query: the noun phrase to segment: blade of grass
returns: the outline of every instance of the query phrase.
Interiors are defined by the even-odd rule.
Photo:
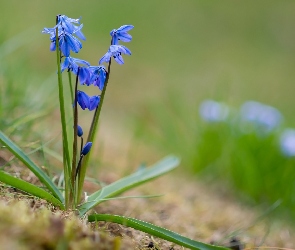
[[[27,193],[45,200],[51,203],[56,206],[61,207],[59,208],[64,209],[64,206],[61,201],[60,201],[52,195],[44,190],[32,184],[20,179],[14,177],[2,171],[0,171],[0,181],[11,186],[23,191]]]
[[[127,190],[142,184],[158,177],[176,168],[179,163],[179,158],[172,156],[168,156],[161,161],[152,166],[152,167],[141,169],[134,173],[111,184],[106,186],[89,196],[87,202],[83,203],[78,209],[81,216],[83,215],[92,208],[100,203],[104,202],[107,199],[111,198],[120,194]]]
[[[0,142],[9,149],[10,152],[17,158],[35,174],[38,178],[52,193],[59,201],[63,203],[64,202],[64,198],[63,198],[61,193],[55,185],[51,180],[31,159],[15,144],[1,131],[0,132]]]
[[[132,218],[123,216],[106,214],[95,214],[88,216],[88,222],[103,221],[112,222],[120,224],[125,226],[130,227],[160,238],[194,250],[228,250],[228,248],[217,246],[207,244],[197,241],[190,239],[179,234],[161,227],[152,224],[147,222]]]

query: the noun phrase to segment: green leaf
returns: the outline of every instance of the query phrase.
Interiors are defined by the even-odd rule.
[[[228,250],[228,248],[217,246],[207,244],[190,239],[179,234],[161,227],[154,225],[153,224],[136,219],[117,215],[103,214],[95,214],[88,216],[88,222],[103,221],[112,222],[136,229],[149,234],[163,239],[177,244],[181,246],[195,250]]]
[[[20,179],[14,177],[2,171],[0,171],[0,181],[4,183],[14,187],[32,195],[38,197],[47,201],[51,203],[56,206],[61,207],[59,208],[64,209],[64,205],[57,199],[52,195],[44,190],[32,184]]]
[[[172,156],[168,156],[161,161],[157,163],[151,167],[143,169],[141,169],[136,172],[113,183],[102,188],[88,197],[87,202],[78,207],[81,217],[83,215],[92,208],[102,202],[109,198],[119,195],[125,191],[142,184],[158,177],[176,168],[180,161],[178,157]]]
[[[31,159],[15,144],[1,131],[0,132],[0,142],[7,147],[12,154],[17,158],[35,174],[41,182],[42,183],[48,188],[57,199],[63,203],[64,199],[61,193],[55,185],[51,180]]]

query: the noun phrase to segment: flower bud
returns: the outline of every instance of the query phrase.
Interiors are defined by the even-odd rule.
[[[92,146],[92,142],[87,142],[84,146],[82,150],[81,155],[85,156],[86,155],[88,154]]]
[[[82,137],[83,135],[83,130],[81,126],[77,125],[77,133],[78,137]]]

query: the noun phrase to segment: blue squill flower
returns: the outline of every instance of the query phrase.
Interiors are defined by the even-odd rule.
[[[59,37],[59,46],[61,51],[65,57],[68,57],[70,54],[71,49],[73,52],[78,53],[82,47],[82,44],[77,38],[70,34],[66,32],[63,32]]]
[[[59,47],[64,56],[69,56],[71,50],[77,54],[82,47],[82,43],[77,39],[79,38],[85,41],[85,37],[81,31],[81,30],[83,26],[82,24],[78,26],[72,24],[75,23],[79,24],[79,19],[75,19],[67,18],[69,17],[63,15],[59,15],[58,17],[58,21],[57,25],[52,28],[44,28],[42,32],[42,33],[49,34],[50,36],[51,43],[50,48],[51,52],[56,50],[56,28],[58,28],[58,40]]]
[[[88,154],[92,146],[92,142],[87,142],[84,146],[82,150],[81,155],[84,156]]]
[[[87,40],[86,39],[84,35],[81,31],[83,24],[77,26],[73,24],[80,24],[80,21],[81,17],[78,19],[73,19],[68,17],[64,15],[59,15],[58,18],[58,23],[57,25],[63,29],[66,32],[73,35],[74,34],[79,38],[83,40]]]
[[[91,74],[91,73],[88,67],[90,66],[90,63],[84,60],[83,60],[76,58],[70,57],[66,57],[61,65],[61,72],[62,72],[67,69],[68,71],[72,71],[75,75],[77,75],[79,71],[79,73],[78,77],[79,77],[80,84],[86,84],[90,82]]]
[[[132,36],[126,32],[134,28],[134,26],[132,25],[124,25],[117,29],[113,29],[110,33],[110,34],[112,37],[112,45],[118,45],[120,40],[124,42],[130,42],[132,40]]]
[[[85,92],[81,91],[78,90],[77,93],[77,101],[81,108],[84,110],[89,107],[89,97]]]
[[[97,86],[102,92],[106,78],[107,73],[105,67],[101,65],[99,66],[90,66],[89,69],[90,73],[91,71],[91,76],[90,83],[93,83],[94,86]]]
[[[88,96],[85,92],[78,90],[77,93],[77,101],[80,106],[83,110],[88,109],[90,111],[96,109],[100,102],[100,96]]]
[[[131,51],[126,47],[122,45],[111,45],[109,48],[107,53],[100,59],[99,64],[101,64],[104,62],[109,62],[111,57],[113,57],[118,64],[124,64],[124,61],[122,55],[123,54],[131,55]]]

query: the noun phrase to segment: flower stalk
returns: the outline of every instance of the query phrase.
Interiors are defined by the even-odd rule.
[[[69,175],[70,173],[70,157],[68,144],[68,140],[66,124],[66,117],[65,113],[64,96],[62,78],[61,68],[60,66],[61,54],[59,49],[56,49],[57,62],[58,76],[58,85],[59,95],[60,113],[62,128],[63,151],[64,156],[63,160],[63,164],[65,176],[65,206],[67,210],[69,207],[69,190],[71,190],[70,185]],[[56,27],[56,43],[58,43],[58,27]]]
[[[77,159],[77,145],[78,119],[78,114],[77,99],[77,95],[79,76],[78,78],[79,74],[80,68],[78,68],[75,85],[74,100],[74,113],[73,140],[73,155],[72,160],[71,179],[71,186],[72,188],[70,194],[70,205],[74,204],[76,199],[76,194],[75,189],[76,191],[75,178],[76,169]]]
[[[90,141],[94,143],[95,139],[95,137],[98,125],[99,118],[105,95],[110,74],[111,64],[111,58],[109,61],[107,73],[106,78],[102,92],[100,98],[100,103],[97,107],[94,114],[90,128],[88,136],[87,141]],[[82,160],[81,167],[78,180],[78,188],[77,193],[78,200],[82,199],[81,198],[86,171],[89,161],[90,154],[89,152]]]

